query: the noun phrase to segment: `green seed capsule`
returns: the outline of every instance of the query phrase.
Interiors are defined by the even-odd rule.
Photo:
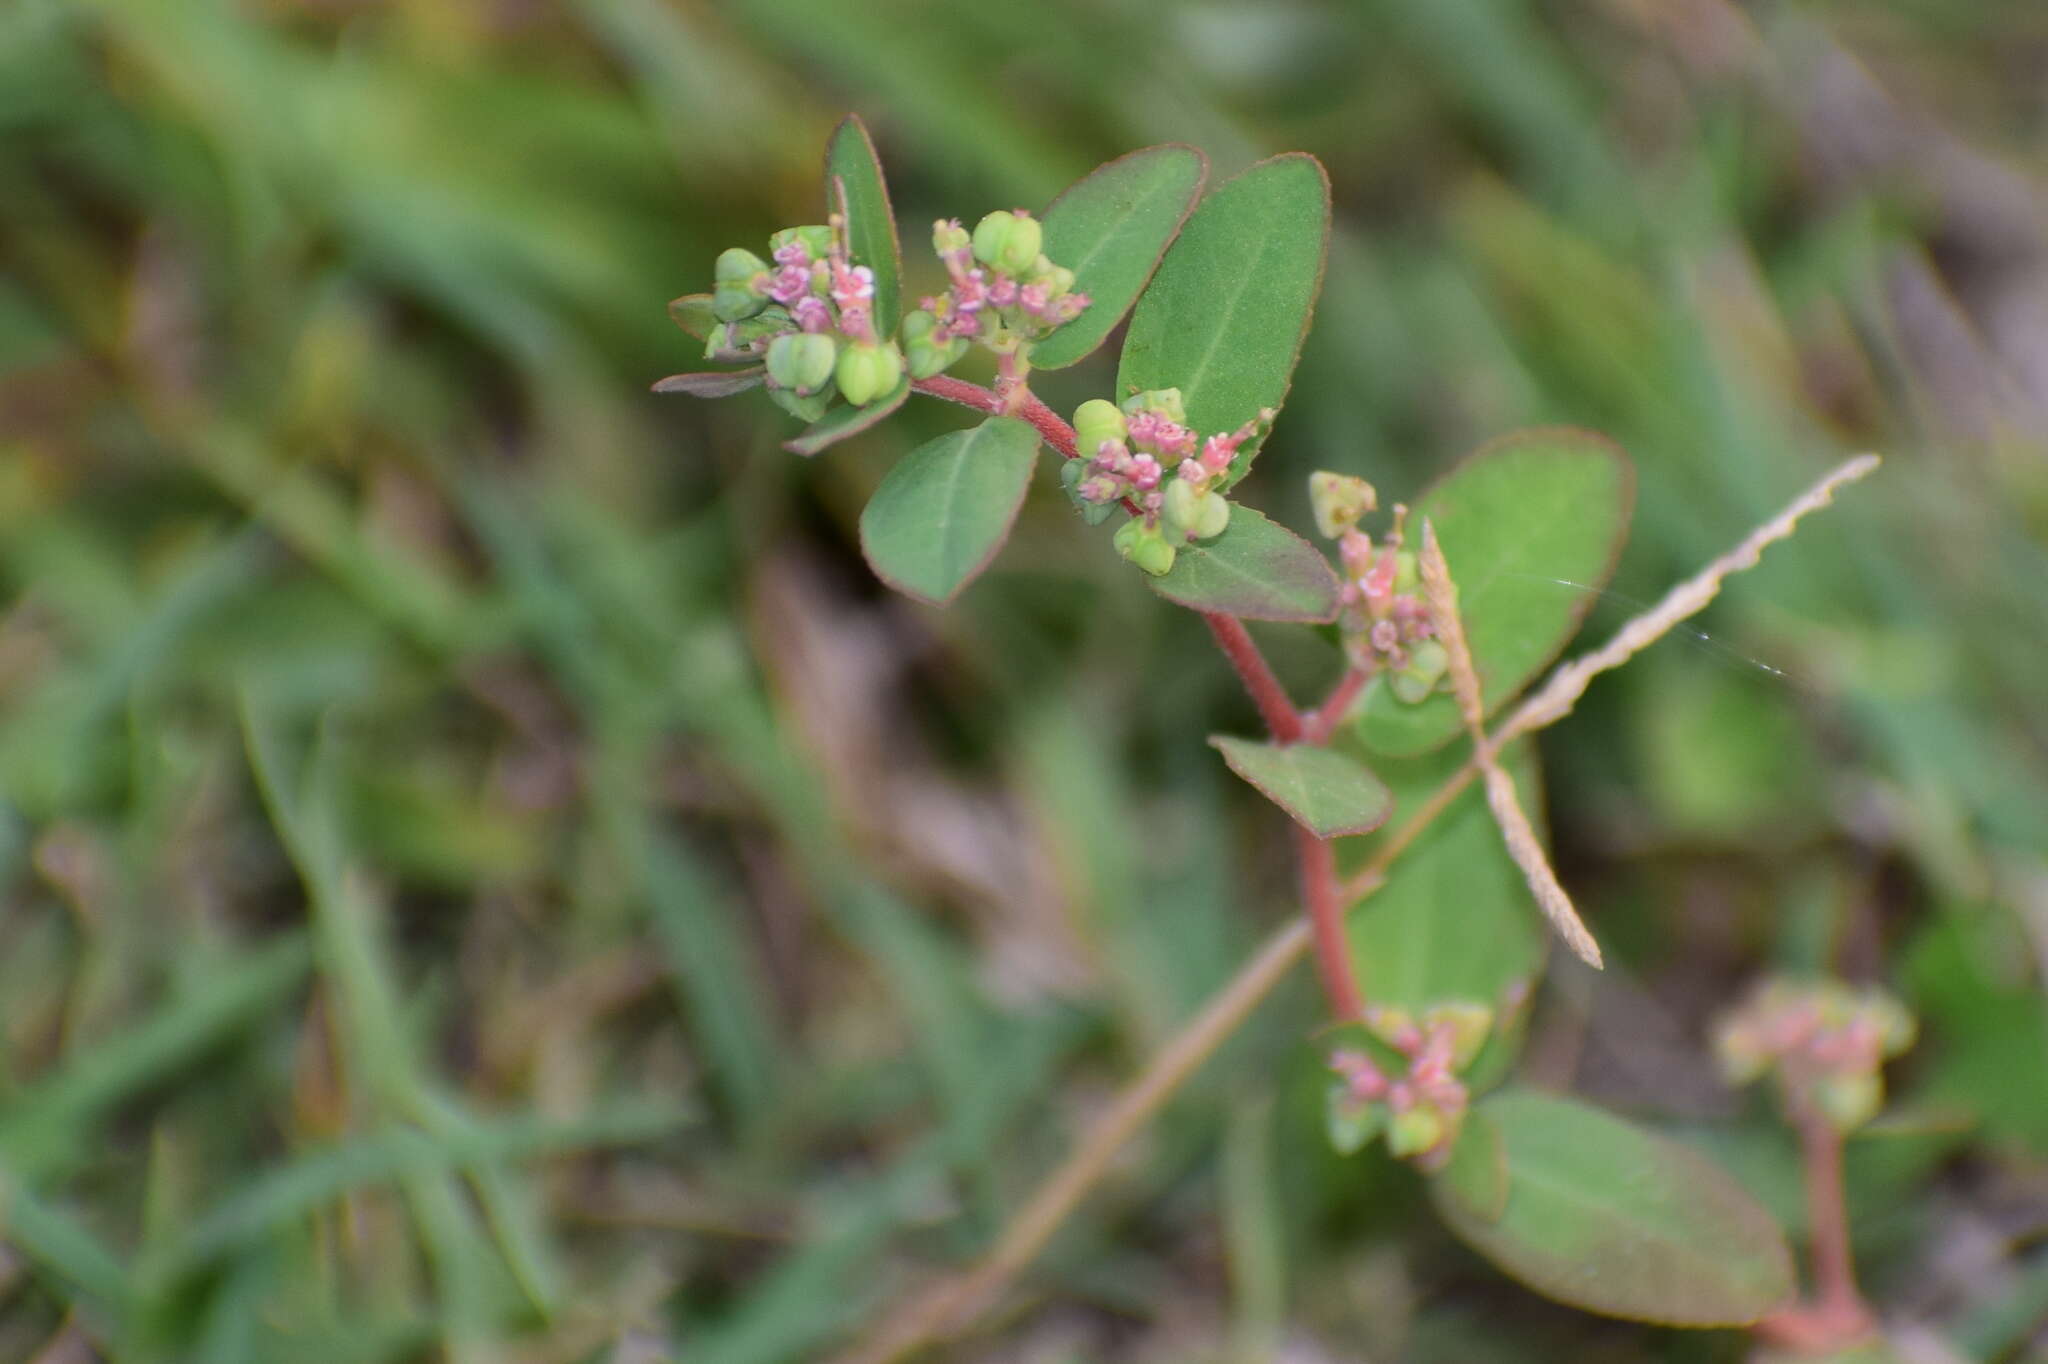
[[[1157,526],[1148,526],[1143,519],[1134,517],[1126,522],[1116,533],[1113,543],[1122,556],[1150,575],[1162,576],[1171,570],[1176,552]]]
[[[1417,1156],[1433,1150],[1446,1137],[1446,1125],[1442,1116],[1433,1106],[1419,1105],[1395,1116],[1389,1126],[1387,1136],[1389,1150],[1397,1157]]]
[[[1073,414],[1077,450],[1085,458],[1092,458],[1103,442],[1110,441],[1124,441],[1128,430],[1124,414],[1112,403],[1103,399],[1091,399],[1081,404]]]
[[[855,406],[863,406],[893,391],[902,378],[904,357],[894,344],[857,343],[846,347],[839,354],[836,372],[838,386],[843,396]]]
[[[760,312],[767,302],[767,266],[760,258],[742,248],[733,247],[721,253],[715,265],[716,286],[712,306],[715,317],[727,322],[739,321]]]
[[[824,388],[833,378],[838,350],[832,337],[824,334],[791,333],[777,337],[770,345],[767,357],[768,376],[778,385],[807,396]]]

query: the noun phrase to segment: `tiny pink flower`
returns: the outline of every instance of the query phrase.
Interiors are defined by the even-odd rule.
[[[807,333],[820,333],[830,329],[832,324],[831,312],[823,300],[811,295],[806,295],[796,301],[792,309],[792,314],[800,330]]]

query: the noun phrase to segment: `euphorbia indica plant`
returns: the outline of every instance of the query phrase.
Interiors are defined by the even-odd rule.
[[[1206,159],[1183,145],[1148,148],[1099,167],[1038,214],[1012,207],[933,224],[930,241],[949,284],[906,310],[895,221],[868,134],[850,117],[827,147],[824,222],[773,232],[765,256],[737,246],[717,258],[713,292],[677,298],[670,310],[719,369],[665,378],[655,388],[721,397],[757,387],[807,427],[784,443],[805,456],[879,424],[916,392],[980,411],[983,420],[912,449],[889,471],[860,518],[862,547],[880,578],[921,601],[948,603],[991,562],[1007,537],[1045,446],[1058,455],[1060,484],[1084,522],[1117,522],[1110,544],[1165,599],[1199,612],[1259,708],[1267,736],[1212,738],[1227,765],[1291,818],[1306,913],[1197,1018],[973,1271],[910,1303],[849,1358],[886,1359],[965,1326],[1070,1211],[1122,1141],[1305,950],[1313,950],[1333,1018],[1313,1040],[1326,1071],[1328,1138],[1346,1155],[1376,1142],[1420,1171],[1454,1232],[1538,1291],[1591,1310],[1682,1326],[1820,1321],[1804,1340],[1835,1349],[1868,1325],[1794,1306],[1792,1260],[1779,1227],[1735,1181],[1689,1148],[1586,1106],[1509,1085],[1527,1006],[1546,960],[1544,920],[1590,965],[1601,955],[1549,865],[1531,810],[1540,808],[1529,734],[1567,713],[1588,683],[1706,604],[1721,582],[1876,461],[1851,461],[1592,655],[1570,662],[1508,711],[1571,638],[1589,598],[1558,595],[1556,580],[1598,588],[1613,567],[1631,513],[1632,471],[1617,447],[1584,431],[1540,429],[1495,440],[1409,503],[1389,505],[1355,472],[1319,471],[1309,481],[1316,528],[1330,553],[1234,499],[1284,401],[1322,277],[1329,223],[1328,182],[1318,162],[1297,153],[1261,162],[1205,194]],[[1729,1048],[1784,1070],[1796,1113],[1867,1108],[1876,1053],[1856,1040],[1847,1070],[1773,1046],[1784,1028],[1769,1020],[1731,1031]],[[1298,707],[1271,672],[1244,620],[1327,627],[1334,681],[1319,704]],[[1033,372],[1076,364],[1129,317],[1113,387],[1062,417],[1032,392]],[[995,356],[993,387],[947,373],[976,346]]]

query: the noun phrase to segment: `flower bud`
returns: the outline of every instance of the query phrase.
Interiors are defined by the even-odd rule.
[[[1208,495],[1183,479],[1175,478],[1166,485],[1163,512],[1168,527],[1182,536],[1189,535],[1201,517],[1203,507]]]
[[[1426,1012],[1425,1019],[1429,1024],[1448,1028],[1452,1041],[1452,1064],[1454,1069],[1462,1071],[1472,1063],[1485,1043],[1493,1024],[1493,1010],[1486,1005],[1469,1002],[1455,1002],[1433,1007]]]
[[[1060,479],[1063,490],[1086,524],[1092,526],[1102,524],[1116,509],[1115,498],[1100,499],[1089,496],[1083,485],[1092,477],[1086,459],[1071,459],[1061,461]]]
[[[883,344],[865,342],[848,345],[839,354],[836,369],[838,387],[843,396],[855,406],[863,406],[894,390],[902,378],[904,358],[893,342]]]
[[[1406,704],[1417,705],[1429,696],[1447,669],[1448,655],[1442,644],[1433,638],[1415,642],[1408,650],[1409,661],[1407,666],[1389,674],[1389,684],[1398,699]]]
[[[935,253],[942,257],[969,247],[972,239],[958,220],[940,220],[934,223],[933,242]]]
[[[1058,298],[1072,291],[1077,279],[1074,271],[1052,264],[1049,259],[1041,255],[1036,270],[1036,281],[1044,287],[1049,297]]]
[[[1091,399],[1080,405],[1073,414],[1077,450],[1084,459],[1092,459],[1104,441],[1123,441],[1128,433],[1124,414],[1112,403],[1103,399]]]
[[[786,333],[776,338],[769,346],[767,357],[768,375],[776,385],[806,396],[822,390],[832,379],[837,358],[837,348],[832,336],[820,333]]]
[[[767,304],[768,266],[752,253],[734,246],[721,253],[715,265],[716,288],[713,299],[713,312],[721,321],[732,322],[753,316]]]
[[[1437,1148],[1447,1135],[1447,1125],[1443,1116],[1433,1105],[1419,1104],[1394,1116],[1388,1128],[1388,1148],[1395,1157],[1405,1158],[1423,1155]]]
[[[1142,411],[1151,413],[1177,424],[1185,424],[1186,416],[1181,393],[1178,387],[1141,392],[1125,399],[1120,406],[1124,413],[1134,415]]]
[[[964,338],[949,338],[941,330],[935,315],[926,310],[916,310],[907,315],[901,325],[904,352],[908,369],[914,379],[929,378],[944,371],[965,354],[968,345]]]
[[[1882,1083],[1879,1075],[1870,1070],[1826,1076],[1815,1083],[1812,1092],[1814,1104],[1837,1130],[1846,1132],[1861,1126],[1878,1112],[1882,1101]]]
[[[1363,515],[1376,509],[1377,499],[1374,487],[1362,478],[1325,471],[1310,474],[1309,487],[1314,516],[1319,533],[1329,539],[1339,538],[1343,531],[1356,525]]]
[[[1416,554],[1411,551],[1401,550],[1394,555],[1393,591],[1397,596],[1415,593],[1420,586],[1419,564]]]
[[[1115,547],[1122,556],[1150,575],[1162,576],[1171,570],[1176,554],[1173,545],[1168,542],[1158,525],[1149,523],[1143,518],[1134,517],[1121,526],[1114,537]]]
[[[1039,256],[1042,243],[1042,227],[1028,214],[998,210],[985,216],[976,227],[972,238],[974,255],[984,265],[1017,276],[1030,269]]]
[[[830,255],[834,244],[832,232],[829,226],[819,224],[787,228],[774,233],[770,239],[771,255],[777,255],[784,247],[794,243],[801,243],[812,260],[822,259]]]

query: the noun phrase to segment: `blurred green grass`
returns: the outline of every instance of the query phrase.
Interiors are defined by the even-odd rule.
[[[1712,648],[1670,643],[1600,689],[1544,746],[1563,872],[1620,962],[1598,982],[1562,968],[1536,1020],[1528,1067],[1708,1141],[1797,1224],[1787,1143],[1708,1078],[1701,1020],[1773,961],[1891,979],[1924,1014],[1925,1042],[1895,1075],[1902,1131],[1861,1144],[1853,1188],[1875,1300],[1971,1359],[2039,1351],[2048,1213],[2048,908],[2048,225],[2048,12],[2031,5],[1469,0],[986,8],[917,3],[17,0],[0,18],[0,1360],[809,1359],[894,1291],[980,1247],[1081,1122],[1291,902],[1272,814],[1230,783],[1199,736],[1253,724],[1194,621],[1160,607],[1043,488],[990,578],[944,614],[887,598],[861,568],[852,521],[907,431],[955,424],[931,409],[812,463],[776,451],[786,423],[755,396],[702,406],[644,391],[693,357],[661,305],[704,282],[716,250],[816,216],[818,148],[847,108],[876,129],[920,286],[922,222],[1047,199],[1097,162],[1152,140],[1197,142],[1224,172],[1296,147],[1328,162],[1339,202],[1327,291],[1293,394],[1248,497],[1301,525],[1310,468],[1345,468],[1398,497],[1501,429],[1561,421],[1610,431],[1638,461],[1637,529],[1615,587],[1642,599],[1721,548],[1844,451],[1882,449],[1885,473],[1732,588],[1704,621]],[[1541,1304],[1447,1245],[1400,1172],[1318,1154],[1300,1038],[1314,1003],[1301,981],[1185,1093],[1030,1277],[1021,1309],[960,1359],[1735,1359],[1741,1342],[1595,1322]],[[1334,665],[1312,636],[1273,632],[1275,659],[1304,692]],[[1109,382],[1101,358],[1046,380],[1062,408]]]

